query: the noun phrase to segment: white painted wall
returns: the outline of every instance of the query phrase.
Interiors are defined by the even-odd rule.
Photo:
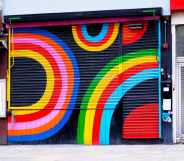
[[[164,11],[164,15],[169,15],[170,13],[170,5],[169,0],[2,0],[4,1],[3,12],[4,15],[18,15],[33,14],[54,13],[76,12],[85,11],[90,11],[107,10],[126,9],[147,8],[158,7],[162,7]]]
[[[0,118],[5,117],[6,117],[6,80],[4,79],[0,79]]]

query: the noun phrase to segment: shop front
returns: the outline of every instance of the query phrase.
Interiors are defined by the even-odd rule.
[[[170,115],[164,118],[162,116],[170,113],[172,107],[167,104],[168,109],[163,109],[163,99],[165,93],[169,90],[164,91],[167,79],[163,78],[167,69],[167,64],[162,59],[162,52],[164,53],[167,48],[167,39],[164,38],[169,20],[163,17],[161,8],[156,7],[154,8],[105,11],[81,12],[77,12],[71,17],[71,13],[60,14],[56,13],[50,14],[20,15],[8,15],[4,17],[9,37],[9,52],[7,88],[8,114],[7,118],[8,144],[95,144],[100,145],[134,143],[166,143],[170,142],[172,134],[170,125],[172,121]]]

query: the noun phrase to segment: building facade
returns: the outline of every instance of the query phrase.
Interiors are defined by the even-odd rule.
[[[172,143],[172,110],[171,105],[172,87],[171,74],[172,76],[171,55],[170,12],[169,1],[165,0],[152,2],[142,0],[136,3],[131,1],[125,5],[120,1],[111,3],[96,2],[86,3],[81,0],[71,6],[69,1],[61,5],[61,1],[56,0],[53,2],[44,3],[40,0],[36,7],[34,1],[27,2],[20,0],[10,5],[10,0],[6,0],[3,13],[8,37],[8,51],[5,55],[8,72],[4,78],[6,81],[6,88],[7,112],[0,121],[0,124],[4,126],[6,133],[0,131],[0,137],[7,138],[7,144],[98,144],[153,143]]]

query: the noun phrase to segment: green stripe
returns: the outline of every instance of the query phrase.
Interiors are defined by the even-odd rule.
[[[87,90],[86,94],[84,96],[81,104],[79,118],[78,122],[77,135],[77,143],[79,144],[83,144],[84,142],[84,132],[85,118],[87,110],[89,100],[92,95],[98,84],[102,79],[111,69],[120,64],[131,59],[138,58],[146,56],[155,56],[156,54],[156,50],[154,49],[150,49],[146,50],[142,50],[137,52],[133,52],[125,55],[122,55],[114,59],[103,68],[96,76],[91,83],[88,89]],[[93,107],[92,107],[90,108],[95,108]]]

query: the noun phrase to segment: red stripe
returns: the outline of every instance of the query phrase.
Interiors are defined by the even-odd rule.
[[[94,42],[96,43],[87,41],[83,35],[83,33],[81,31],[81,25],[79,26],[77,26],[77,34],[79,38],[84,44],[88,46],[95,47],[101,46],[107,42],[111,37],[113,33],[115,26],[114,24],[110,24],[109,27],[107,35],[104,37],[104,39],[99,42]]]
[[[152,138],[159,138],[159,133],[158,110],[158,104],[147,104],[140,107],[138,107],[129,113],[127,117],[124,120],[124,122],[122,126],[122,138],[127,139],[133,139]]]
[[[122,73],[112,80],[108,87],[103,91],[103,94],[102,94],[97,106],[97,109],[102,109],[100,110],[96,110],[94,121],[93,132],[93,136],[92,140],[93,144],[99,144],[99,137],[100,125],[103,109],[105,104],[110,96],[117,87],[130,77],[144,70],[148,69],[157,68],[158,66],[158,64],[156,63],[145,63],[133,67]]]
[[[46,106],[41,110],[35,113],[24,115],[17,115],[16,118],[16,122],[26,122],[38,119],[45,116],[45,115],[49,114],[54,107],[57,102],[57,100],[60,94],[62,85],[61,78],[60,70],[59,69],[53,57],[43,48],[37,45],[33,44],[28,44],[24,43],[26,44],[15,44],[14,49],[17,50],[29,50],[37,52],[44,56],[48,61],[52,67],[54,74],[55,79],[54,82],[54,91],[52,96],[50,100]],[[8,120],[11,121],[11,117],[9,117]],[[61,84],[61,86],[58,86],[58,84]]]
[[[142,21],[144,22],[138,22],[142,24],[143,24],[143,28],[139,29],[133,29],[135,30],[130,29],[128,25],[129,25],[129,23],[123,24],[122,29],[122,35],[123,33],[122,40],[122,44],[125,45],[129,45],[136,42],[144,36],[145,32],[146,32],[148,27],[148,22],[146,21]]]

